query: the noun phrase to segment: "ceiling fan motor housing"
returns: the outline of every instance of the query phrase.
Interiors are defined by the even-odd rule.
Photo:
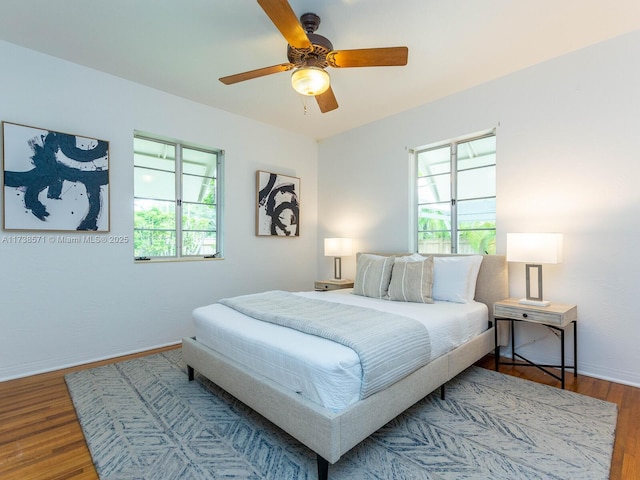
[[[290,45],[287,46],[287,56],[289,61],[298,67],[307,66],[314,66],[320,68],[326,68],[328,65],[326,58],[327,54],[333,50],[333,45],[326,37],[314,33],[317,29],[321,21],[319,16],[313,13],[305,13],[300,17],[300,21],[305,30],[313,48],[312,50],[295,48]]]

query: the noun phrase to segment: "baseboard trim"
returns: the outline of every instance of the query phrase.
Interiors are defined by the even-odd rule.
[[[105,364],[114,363],[127,360],[131,357],[147,355],[166,350],[177,348],[182,344],[182,340],[177,341],[121,352],[111,355],[107,355],[90,359],[85,359],[49,368],[43,368],[4,377],[0,378],[0,382],[2,382],[39,375],[54,374],[58,375],[84,369],[93,368]]]

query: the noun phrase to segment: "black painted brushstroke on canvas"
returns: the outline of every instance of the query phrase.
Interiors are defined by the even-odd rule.
[[[26,171],[4,171],[4,187],[14,187],[24,191],[24,205],[35,217],[44,222],[50,214],[45,206],[38,198],[41,192],[47,189],[47,199],[61,199],[64,181],[81,183],[85,188],[89,207],[87,213],[80,221],[76,229],[80,231],[94,231],[98,229],[98,220],[102,207],[101,187],[108,184],[108,170],[98,167],[94,170],[85,170],[67,165],[58,159],[57,155],[59,151],[69,159],[84,163],[91,162],[104,157],[108,154],[108,142],[97,140],[93,148],[83,149],[76,146],[76,136],[50,131],[45,134],[34,138],[28,142],[33,154],[30,159],[33,169]]]
[[[283,183],[276,185],[279,175],[271,173],[265,186],[258,191],[258,202],[260,207],[264,208],[265,213],[270,220],[270,234],[277,236],[299,236],[299,204],[297,194],[294,183]]]

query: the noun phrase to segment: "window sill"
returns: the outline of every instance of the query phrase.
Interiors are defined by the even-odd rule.
[[[134,259],[134,264],[149,264],[164,263],[187,262],[200,262],[217,261],[224,260],[224,257],[203,257],[199,256],[197,257],[169,257],[165,258],[159,257],[153,257],[148,259],[142,260]]]

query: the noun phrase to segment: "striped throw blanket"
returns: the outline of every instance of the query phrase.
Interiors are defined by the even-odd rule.
[[[363,373],[360,397],[365,398],[389,386],[429,362],[431,358],[431,345],[427,329],[418,321],[405,317],[358,306],[348,305],[302,297],[285,291],[271,291],[263,293],[241,296],[220,300],[220,303],[253,318],[291,328],[337,342],[351,348],[359,355]]]

